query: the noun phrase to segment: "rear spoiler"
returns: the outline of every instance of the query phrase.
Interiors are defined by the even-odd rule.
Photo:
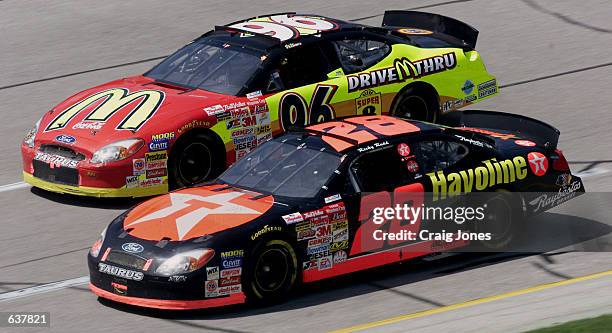
[[[522,137],[528,138],[538,144],[550,149],[554,149],[557,147],[560,131],[554,127],[541,121],[520,115],[508,113],[492,111],[472,110],[467,110],[448,113],[440,118],[440,123],[447,126],[456,127],[465,127],[486,129],[490,130],[507,131]]]
[[[465,23],[455,19],[436,14],[414,11],[395,10],[385,11],[382,26],[385,27],[389,26],[394,27],[403,27],[429,30],[438,33],[445,34],[463,41],[468,46],[474,49],[476,45],[477,39],[479,33],[476,29]]]

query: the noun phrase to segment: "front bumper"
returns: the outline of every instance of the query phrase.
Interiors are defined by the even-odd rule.
[[[201,309],[246,303],[246,297],[242,290],[225,295],[207,297],[206,288],[206,271],[200,271],[193,274],[181,275],[182,279],[175,281],[167,277],[154,275],[150,271],[154,269],[150,267],[142,269],[122,265],[110,260],[103,253],[101,259],[95,258],[89,254],[87,257],[90,280],[89,287],[93,293],[100,297],[117,302],[141,307],[171,310],[184,310]],[[107,272],[101,272],[98,266],[102,263],[117,268],[142,274],[138,280],[124,276],[120,277]],[[105,254],[111,249],[107,248]]]
[[[105,188],[81,186],[74,186],[50,182],[35,177],[31,174],[24,171],[23,173],[24,181],[32,186],[56,193],[70,194],[82,196],[103,197],[140,197],[158,195],[168,192],[168,186],[167,182],[161,185],[147,188],[127,188],[126,186],[119,188]]]
[[[246,298],[243,293],[232,294],[226,297],[201,300],[174,300],[158,299],[135,297],[120,295],[101,289],[90,283],[89,286],[90,290],[99,297],[122,303],[141,307],[154,308],[168,310],[185,310],[200,309],[232,305],[245,303]]]

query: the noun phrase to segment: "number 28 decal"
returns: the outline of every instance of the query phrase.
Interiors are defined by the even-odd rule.
[[[414,207],[421,207],[424,201],[424,190],[423,185],[418,183],[397,187],[392,193],[388,192],[378,192],[364,195],[361,199],[359,217],[360,225],[355,235],[353,244],[350,251],[350,256],[354,255],[381,250],[398,245],[407,241],[403,240],[379,239],[375,239],[375,233],[379,230],[385,229],[389,233],[412,232],[416,233],[420,230],[421,220],[420,214],[413,223],[393,219],[380,224],[374,223],[373,214],[374,209],[379,208],[391,207],[406,205]]]
[[[328,121],[335,118],[335,112],[333,108],[330,104],[332,98],[338,86],[328,85],[319,85],[315,88],[309,108],[302,96],[294,92],[290,92],[283,95],[280,101],[279,112],[280,123],[284,132],[291,127],[303,127],[309,124],[316,124]]]
[[[164,92],[156,90],[144,90],[131,93],[125,88],[115,88],[96,93],[67,108],[46,127],[45,131],[62,129],[79,113],[98,101],[102,100],[102,102],[82,120],[84,121],[95,121],[106,122],[113,114],[135,101],[139,100],[139,102],[125,118],[121,121],[117,127],[118,130],[130,130],[135,131],[139,129],[147,120],[151,118],[161,105],[165,96]]]

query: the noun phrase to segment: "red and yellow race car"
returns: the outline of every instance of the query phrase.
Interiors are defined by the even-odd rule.
[[[435,122],[439,116],[498,94],[496,79],[488,73],[475,47],[478,31],[466,24],[451,18],[427,13],[403,11],[387,11],[381,27],[372,27],[325,17],[290,13],[256,17],[215,28],[174,53],[143,75],[118,80],[77,93],[47,112],[27,135],[22,145],[24,180],[31,185],[54,192],[103,197],[131,197],[155,195],[216,177],[228,166],[258,145],[294,126],[301,127],[351,115],[392,115]]]

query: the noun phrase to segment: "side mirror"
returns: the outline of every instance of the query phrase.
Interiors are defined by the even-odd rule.
[[[345,75],[343,70],[342,68],[338,68],[328,73],[327,76],[328,79],[332,79],[344,76]]]
[[[270,75],[267,86],[266,87],[266,92],[274,92],[283,90],[284,85],[283,87],[282,81],[278,72],[279,71],[275,71],[270,74]]]
[[[363,66],[363,60],[359,57],[355,55],[351,55],[348,57],[348,61],[350,65],[354,66],[359,67]]]

